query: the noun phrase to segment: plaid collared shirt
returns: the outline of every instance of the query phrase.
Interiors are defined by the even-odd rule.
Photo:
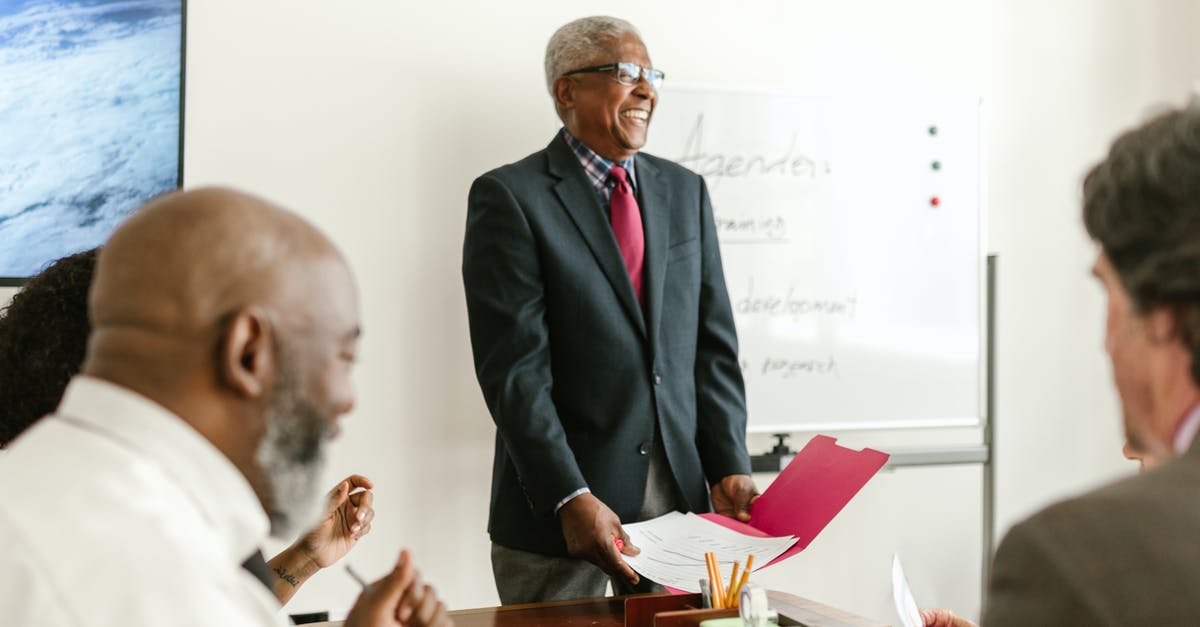
[[[584,169],[606,212],[609,208],[612,188],[615,183],[610,177],[611,168],[615,165],[621,165],[628,173],[631,189],[636,195],[637,189],[634,161],[636,154],[618,164],[601,156],[586,146],[564,128],[561,134],[568,145],[576,155]]]

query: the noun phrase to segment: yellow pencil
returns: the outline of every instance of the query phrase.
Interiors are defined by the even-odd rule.
[[[717,607],[722,608],[726,608],[725,599],[725,591],[724,586],[719,569],[719,562],[714,552],[713,557],[713,561],[715,574],[716,588],[715,598],[717,599]]]
[[[734,594],[735,606],[739,601],[740,595],[740,591],[747,582],[752,569],[754,557],[752,554],[748,556],[745,569],[743,572],[742,577],[738,583]]]
[[[725,603],[726,607],[735,607],[735,591],[739,573],[740,563],[735,560],[726,596]]]

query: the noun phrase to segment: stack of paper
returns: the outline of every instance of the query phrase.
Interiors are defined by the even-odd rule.
[[[837,445],[835,438],[816,435],[794,458],[751,507],[751,520],[747,524],[719,514],[686,515],[675,512],[653,520],[623,526],[633,544],[643,551],[637,556],[624,556],[625,561],[643,576],[670,588],[697,593],[699,579],[708,578],[703,553],[716,552],[725,579],[729,575],[734,561],[744,561],[748,554],[755,555],[756,570],[789,557],[803,550],[887,461],[888,454],[871,449],[857,451]]]
[[[690,513],[673,512],[652,520],[624,525],[631,542],[642,550],[638,556],[623,556],[624,560],[641,575],[665,586],[690,592],[700,592],[699,581],[708,577],[704,554],[708,552],[715,553],[722,573],[723,581],[728,581],[735,561],[745,563],[747,555],[754,555],[755,559],[767,563],[782,554],[797,541],[794,536],[772,537],[754,537],[737,532]]]

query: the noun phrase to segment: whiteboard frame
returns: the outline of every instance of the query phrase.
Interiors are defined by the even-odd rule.
[[[835,431],[841,432],[986,427],[990,421],[987,408],[989,389],[988,363],[991,358],[988,321],[988,263],[987,238],[989,213],[987,203],[987,125],[986,108],[982,97],[957,90],[936,90],[926,90],[930,98],[946,97],[969,98],[974,100],[978,115],[977,200],[978,212],[976,234],[976,244],[980,254],[977,263],[977,281],[976,285],[978,344],[976,415],[937,419],[908,419],[843,422],[827,419],[823,421],[788,423],[758,426],[748,420],[746,432],[750,434],[784,434]],[[815,89],[757,84],[738,86],[697,82],[671,83],[669,91],[700,91],[771,96],[816,96],[824,94]],[[842,91],[839,95],[870,97],[879,97],[878,93],[863,89],[861,93],[854,91]]]

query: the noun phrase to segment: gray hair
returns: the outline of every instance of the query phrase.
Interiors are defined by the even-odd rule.
[[[611,46],[612,41],[627,33],[631,33],[641,39],[641,35],[631,23],[622,19],[606,16],[592,16],[574,20],[559,28],[552,36],[547,45],[544,62],[544,68],[547,88],[553,97],[553,82],[565,72],[576,68],[587,61],[598,50]]]

